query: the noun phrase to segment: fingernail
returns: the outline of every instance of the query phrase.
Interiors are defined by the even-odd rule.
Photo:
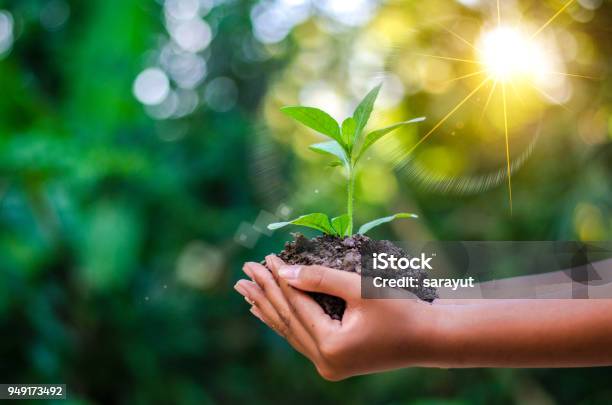
[[[254,304],[255,306],[255,302],[252,300],[246,295],[245,294],[244,298],[247,303],[253,306]]]
[[[252,271],[247,263],[243,267],[243,272],[249,276],[249,278],[253,279]]]
[[[241,285],[240,281],[234,285],[234,289],[241,294],[241,295],[246,296],[246,289]]]
[[[299,277],[299,273],[301,269],[301,266],[295,265],[291,265],[293,266],[284,266],[280,268],[279,272],[279,276],[285,279],[296,279]]]

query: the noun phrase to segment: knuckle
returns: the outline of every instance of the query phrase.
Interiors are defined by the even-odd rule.
[[[310,279],[311,283],[314,288],[317,288],[324,284],[325,273],[325,269],[324,269],[320,266],[313,266],[311,269],[310,275]]]
[[[283,322],[281,322],[277,327],[276,329],[279,334],[286,339],[290,337],[290,330],[288,326],[288,325]]]
[[[294,296],[289,296],[287,300],[288,305],[289,307],[289,311],[294,314],[298,313],[297,306],[298,308],[298,303],[296,297]]]
[[[279,311],[279,317],[283,325],[288,329],[291,327],[291,318],[285,311],[281,311],[280,313]]]
[[[254,272],[253,275],[253,280],[258,287],[263,291],[261,292],[265,291],[265,284],[263,279],[259,272]]]

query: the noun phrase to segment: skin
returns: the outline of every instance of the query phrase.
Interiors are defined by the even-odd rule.
[[[249,302],[253,314],[283,337],[297,350],[309,359],[323,378],[334,381],[357,375],[413,366],[449,368],[472,367],[571,367],[612,365],[612,300],[475,300],[463,301],[437,300],[431,304],[412,298],[402,299],[362,299],[360,293],[360,277],[356,274],[318,266],[287,266],[275,255],[266,256],[266,264],[270,271],[258,263],[245,263],[243,270],[251,280],[239,280],[235,288]],[[342,321],[331,319],[305,291],[325,293],[343,298],[347,304]]]

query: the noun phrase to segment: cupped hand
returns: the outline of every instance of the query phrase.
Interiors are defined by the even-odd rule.
[[[251,280],[239,280],[235,287],[252,306],[251,312],[288,341],[297,350],[311,360],[322,377],[335,381],[355,375],[414,365],[435,365],[435,335],[438,319],[432,305],[418,300],[413,296],[408,299],[361,299],[360,275],[320,266],[285,265],[278,257],[271,255],[266,257],[266,266],[251,262],[245,264],[243,270]],[[346,301],[346,308],[341,322],[328,316],[314,299],[305,292],[320,292],[340,297]]]

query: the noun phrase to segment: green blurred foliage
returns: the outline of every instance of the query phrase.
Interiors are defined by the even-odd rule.
[[[328,69],[325,80],[345,87],[342,70],[329,68],[346,64],[359,33],[375,30],[380,24],[333,33],[325,29],[326,16],[303,20],[284,40],[263,45],[252,33],[253,1],[219,1],[203,18],[211,28],[213,42],[198,53],[206,59],[207,76],[193,88],[201,104],[194,111],[169,119],[158,119],[133,96],[134,80],[143,69],[156,65],[162,45],[168,41],[160,1],[129,0],[16,0],[0,2],[0,8],[12,15],[13,42],[0,61],[0,383],[66,383],[71,403],[305,403],[389,404],[538,403],[606,403],[612,395],[609,369],[555,370],[433,370],[411,369],[331,383],[321,380],[309,363],[250,315],[243,300],[231,290],[244,260],[259,260],[266,254],[280,249],[287,234],[266,235],[251,226],[263,212],[275,213],[281,201],[295,211],[330,209],[329,215],[337,215],[343,206],[336,187],[343,182],[336,172],[321,170],[314,158],[299,152],[313,137],[274,119],[275,103],[294,101],[305,83],[323,74],[304,62],[322,52],[319,69]],[[398,238],[433,236],[443,239],[570,239],[583,235],[610,238],[612,152],[607,124],[604,136],[585,145],[575,134],[572,115],[555,106],[547,110],[546,136],[515,180],[515,217],[508,216],[504,186],[469,196],[440,195],[414,186],[375,159],[358,187],[362,202],[358,204],[358,219],[414,208],[422,215],[419,224],[406,224],[394,229]],[[585,131],[610,122],[610,79],[579,89],[604,109],[589,108],[580,118]],[[595,42],[604,67],[610,63],[610,45],[606,38],[611,13],[607,4],[581,30]],[[422,90],[404,98],[394,112],[400,119],[431,114],[438,95]],[[376,11],[385,17],[398,6],[406,12],[394,16],[411,24],[421,13],[415,5],[399,3]],[[390,196],[384,201],[370,200],[363,189],[384,175]],[[470,17],[477,12],[450,2],[435,2],[421,12],[446,7]],[[229,78],[237,90],[237,99],[224,99],[232,90],[218,77]],[[243,243],[241,230],[255,242]],[[210,91],[212,82],[226,86]]]

